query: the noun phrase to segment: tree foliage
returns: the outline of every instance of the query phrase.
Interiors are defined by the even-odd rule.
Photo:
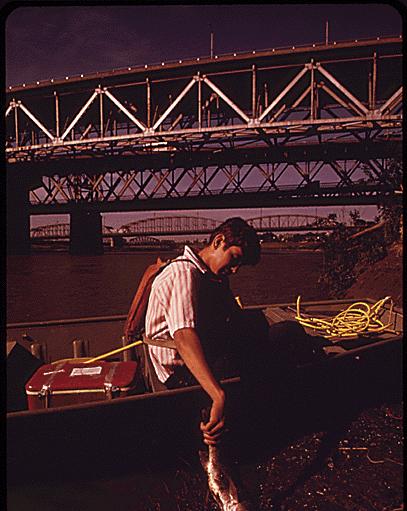
[[[378,218],[385,222],[384,236],[386,244],[390,244],[400,239],[401,233],[401,226],[403,211],[403,205],[393,200],[388,200],[384,199],[378,206]],[[403,163],[401,158],[395,158],[390,160],[382,172],[382,181],[387,184],[391,185],[396,192],[396,194],[402,194],[403,190]],[[372,171],[368,168],[365,167],[364,171],[371,181],[373,178]]]
[[[346,290],[352,285],[361,271],[370,265],[384,257],[387,253],[387,247],[402,237],[402,224],[403,206],[396,201],[392,200],[383,200],[378,206],[378,215],[375,222],[383,221],[383,227],[352,240],[350,236],[351,232],[342,224],[338,224],[331,235],[327,237],[322,247],[324,254],[324,267],[320,279],[328,288],[331,297],[338,298],[344,295]],[[398,194],[403,192],[403,168],[401,158],[396,158],[389,161],[382,171],[380,178],[383,183],[390,185]],[[353,226],[357,229],[363,228],[366,223],[360,216],[360,212],[356,209],[349,212]],[[373,174],[372,168],[366,166],[364,170],[369,180],[378,180]]]
[[[351,239],[350,234],[354,233],[358,230],[350,230],[344,224],[340,223],[326,239],[322,247],[324,255],[324,263],[323,270],[321,274],[320,281],[327,287],[330,297],[335,298],[341,298],[349,287],[354,283],[361,270],[377,261],[381,259],[386,255],[387,251],[383,233],[383,229],[369,233],[356,239]],[[354,218],[359,219],[358,214],[354,214]]]

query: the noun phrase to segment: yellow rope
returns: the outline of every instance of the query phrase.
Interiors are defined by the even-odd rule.
[[[364,334],[377,333],[389,328],[391,321],[385,325],[380,319],[384,312],[384,303],[390,300],[389,321],[393,310],[393,301],[390,296],[384,298],[371,305],[365,302],[355,302],[331,319],[308,317],[302,316],[300,310],[300,295],[298,295],[296,305],[296,314],[295,318],[302,326],[311,328],[327,338],[340,337],[342,338],[353,337]]]
[[[88,357],[72,358],[61,359],[50,363],[57,364],[62,362],[73,363],[83,363],[87,364],[91,363],[107,358],[112,355],[122,352],[138,345],[143,344],[143,340],[139,340],[132,343],[117,349],[113,350],[92,358]]]
[[[86,364],[95,362],[99,360],[103,359],[115,354],[120,353],[126,350],[141,344],[143,344],[143,340],[139,340],[125,346],[108,352],[100,355],[98,356],[85,361]]]
[[[86,364],[95,362],[102,359],[108,358],[109,356],[117,354],[122,352],[130,348],[134,347],[138,345],[143,344],[143,340],[139,340],[125,346],[108,352],[100,355],[96,357],[85,360],[84,361]],[[236,296],[235,299],[239,306],[242,308],[243,306],[239,296]]]
[[[143,344],[143,340],[139,340],[125,346],[108,352],[100,355],[96,357],[84,360],[83,362],[87,364],[95,362],[102,359],[108,358],[109,356],[117,354],[122,352],[130,348],[134,347],[138,345]],[[242,308],[243,306],[239,296],[236,296],[235,299],[239,306]]]
[[[384,325],[380,318],[384,311],[382,309],[385,302],[391,299],[389,318],[391,318],[393,307],[393,302],[390,296],[388,296],[371,305],[365,302],[356,302],[352,304],[346,309],[338,314],[330,320],[321,318],[305,317],[301,316],[300,309],[300,294],[297,298],[296,314],[295,318],[302,326],[311,328],[327,338],[340,337],[353,337],[365,333],[376,333],[387,329],[391,323]],[[143,344],[143,340],[139,340],[127,345],[92,358],[79,358],[65,359],[62,361],[77,362],[82,362],[86,364],[92,363],[109,357],[141,344]],[[242,307],[240,297],[236,295],[235,299],[239,306]]]

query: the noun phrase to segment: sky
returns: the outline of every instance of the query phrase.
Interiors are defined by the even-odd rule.
[[[114,69],[139,64],[150,64],[165,61],[210,55],[210,32],[214,32],[214,50],[216,54],[272,48],[325,41],[325,21],[329,23],[329,38],[336,41],[390,35],[399,35],[401,31],[401,18],[399,13],[392,5],[367,3],[346,4],[200,5],[87,6],[74,6],[53,7],[48,6],[20,7],[11,12],[5,21],[6,63],[6,85],[13,85],[69,75]]]
[[[172,5],[110,5],[91,6],[82,1],[81,6],[69,5],[54,6],[42,5],[38,2],[30,2],[7,13],[3,10],[5,46],[5,86],[29,83],[39,80],[62,77],[133,66],[210,55],[210,33],[214,33],[214,55],[297,45],[325,41],[327,20],[329,41],[340,41],[402,34],[402,18],[394,3],[270,4]],[[140,214],[110,214],[105,223],[116,226],[140,218]],[[50,217],[32,217],[32,226],[50,224]],[[376,208],[358,207],[363,216],[373,218]],[[258,216],[259,211],[240,211],[244,218]],[[223,211],[210,212],[213,218],[225,216]],[[201,211],[200,216],[208,216],[209,212]],[[268,214],[278,214],[278,210],[274,209]],[[67,221],[67,216],[61,216],[60,221]],[[322,215],[325,208],[317,208]],[[287,207],[282,212],[287,213]]]

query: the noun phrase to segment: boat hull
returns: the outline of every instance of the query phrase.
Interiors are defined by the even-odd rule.
[[[130,396],[108,401],[95,402],[33,411],[22,411],[7,414],[7,459],[9,484],[46,479],[46,480],[97,477],[104,474],[143,470],[152,463],[168,467],[172,460],[194,456],[202,445],[199,427],[201,409],[209,404],[207,394],[198,386]],[[299,367],[271,368],[266,378],[254,382],[243,378],[231,378],[223,382],[228,402],[227,414],[230,430],[229,436],[241,456],[253,459],[265,456],[279,445],[307,432],[325,430],[368,407],[387,402],[400,402],[402,395],[402,343],[403,333],[379,337],[370,343],[357,341],[342,353],[331,355]]]
[[[41,479],[45,473],[48,478],[74,478],[103,472],[140,469],[153,459],[166,463],[175,456],[187,456],[196,452],[200,442],[198,425],[201,409],[208,404],[206,395],[198,386],[101,402],[30,412],[8,413],[7,428],[8,475],[10,481]],[[280,434],[298,434],[308,428],[324,428],[335,419],[360,408],[387,401],[397,401],[402,395],[401,337],[358,353],[322,363],[319,367],[305,367],[260,389],[253,389],[238,379],[224,381],[236,437],[256,438],[255,444],[247,442],[247,454],[266,451],[267,446],[283,440]]]

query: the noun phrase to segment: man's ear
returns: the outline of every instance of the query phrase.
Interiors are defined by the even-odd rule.
[[[216,250],[220,245],[222,241],[224,241],[225,238],[223,234],[220,233],[216,235],[213,241],[213,245]]]

